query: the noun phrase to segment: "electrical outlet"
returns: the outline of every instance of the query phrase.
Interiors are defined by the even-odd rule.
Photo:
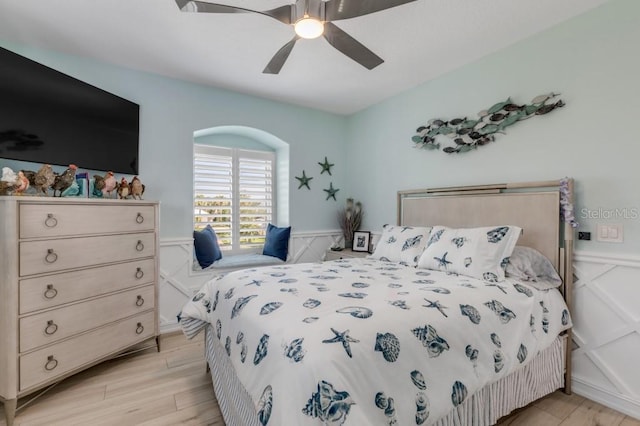
[[[591,233],[589,232],[578,232],[578,240],[591,240]]]

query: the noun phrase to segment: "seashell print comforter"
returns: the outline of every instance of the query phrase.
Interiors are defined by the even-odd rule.
[[[241,382],[254,399],[259,425],[316,425],[320,424],[357,425],[430,424],[445,415],[477,390],[525,365],[540,351],[550,345],[559,333],[571,326],[568,311],[558,290],[541,291],[510,279],[499,283],[490,283],[459,275],[404,266],[394,263],[368,259],[349,259],[322,263],[273,266],[233,272],[207,283],[184,307],[180,315],[185,333],[192,338],[207,321],[215,326],[216,334],[232,363]]]

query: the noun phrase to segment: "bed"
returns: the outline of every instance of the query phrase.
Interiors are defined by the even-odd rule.
[[[384,230],[381,239],[394,242],[401,237],[401,259],[376,249],[373,258],[306,264],[288,264],[236,271],[208,282],[183,309],[181,323],[188,338],[205,329],[206,355],[220,407],[227,425],[386,424],[491,425],[508,413],[562,387],[570,393],[568,350],[571,322],[569,312],[571,288],[571,228],[560,219],[562,210],[566,219],[571,205],[572,180],[404,191],[398,192],[398,226]],[[516,243],[542,253],[560,273],[563,280],[558,292],[518,278],[501,276],[501,269],[491,269],[497,258],[501,268]],[[477,248],[475,240],[491,248]]]

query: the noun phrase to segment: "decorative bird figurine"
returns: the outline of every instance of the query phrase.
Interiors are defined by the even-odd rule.
[[[102,190],[103,194],[105,193],[107,194],[110,199],[111,197],[111,193],[117,188],[118,184],[117,180],[114,175],[113,171],[108,171],[104,177],[104,182],[105,186]]]
[[[99,175],[95,175],[93,176],[94,180],[94,186],[92,195],[96,196],[97,197],[102,197],[103,195],[103,190],[105,186],[105,184],[104,177]]]
[[[15,190],[16,195],[21,195],[29,188],[30,184],[28,179],[23,172],[24,171],[19,171],[18,174],[18,181]]]
[[[144,193],[145,189],[145,185],[141,183],[140,178],[139,180],[138,176],[134,176],[131,181],[130,184],[131,194],[132,198],[142,200],[142,196]]]
[[[50,164],[44,164],[36,173],[33,180],[33,184],[39,194],[41,191],[46,197],[48,194],[48,189],[52,186],[55,181],[55,174]]]
[[[56,195],[56,191],[59,191],[59,197],[62,197],[62,192],[71,186],[75,180],[75,174],[77,169],[77,165],[71,164],[69,166],[62,174],[55,176],[54,182],[52,186],[54,198]]]
[[[129,184],[125,178],[126,177],[122,177],[120,182],[118,185],[117,190],[117,194],[119,199],[125,199],[130,195],[131,191]]]

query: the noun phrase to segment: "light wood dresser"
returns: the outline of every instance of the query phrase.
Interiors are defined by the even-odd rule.
[[[71,375],[132,348],[159,347],[157,275],[158,271],[158,203],[147,201],[6,196],[0,198],[0,399],[3,403],[8,426],[13,424],[18,399],[54,384]]]

